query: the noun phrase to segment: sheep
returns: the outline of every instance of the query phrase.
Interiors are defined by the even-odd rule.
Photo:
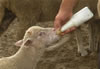
[[[29,28],[26,32],[22,40],[17,41],[15,44],[15,45],[20,47],[20,48],[17,53],[9,57],[5,57],[0,59],[0,69],[35,69],[35,67],[40,58],[43,54],[45,50],[49,48],[50,45],[56,43],[61,37],[59,35],[58,36],[54,30],[53,32],[53,28],[45,28],[37,26],[33,26]]]
[[[100,17],[100,0],[98,0],[97,7],[97,9],[99,17]]]
[[[100,0],[98,0],[97,6],[98,16],[99,16],[98,25],[100,22]],[[98,51],[98,69],[100,69],[100,46],[98,45],[98,48],[99,48]],[[99,45],[100,41],[99,43],[100,40],[100,37],[98,36],[99,40],[98,39],[98,43]],[[98,31],[99,29],[100,31],[100,26],[99,24]],[[99,31],[95,34],[97,34],[99,35]],[[96,25],[96,27],[97,27],[97,26]],[[97,36],[98,35],[96,35],[96,36]]]

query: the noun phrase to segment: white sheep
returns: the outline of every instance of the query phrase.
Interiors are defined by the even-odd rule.
[[[57,36],[55,31],[53,31],[53,28],[43,28],[38,26],[34,26],[30,28],[26,31],[26,32],[23,39],[18,41],[17,43],[16,41],[16,45],[19,46],[20,46],[20,48],[17,53],[9,57],[5,57],[0,59],[0,69],[35,69],[35,67],[40,58],[43,54],[47,47],[48,47],[52,44],[59,40],[60,38],[58,35]],[[50,49],[52,49],[51,47]]]

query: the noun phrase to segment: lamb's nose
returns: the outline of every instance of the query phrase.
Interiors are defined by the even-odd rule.
[[[55,28],[53,28],[53,31],[55,31]]]

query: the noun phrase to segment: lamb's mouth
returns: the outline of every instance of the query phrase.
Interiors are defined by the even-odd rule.
[[[55,42],[48,45],[45,47],[49,47],[54,45],[58,43],[60,40],[59,40],[55,41]]]

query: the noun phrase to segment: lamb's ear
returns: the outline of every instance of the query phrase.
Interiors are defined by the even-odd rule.
[[[20,40],[16,42],[15,45],[15,46],[19,46],[19,47],[23,44],[23,40]]]
[[[24,43],[24,46],[31,46],[32,44],[32,40],[31,39],[27,39]]]

